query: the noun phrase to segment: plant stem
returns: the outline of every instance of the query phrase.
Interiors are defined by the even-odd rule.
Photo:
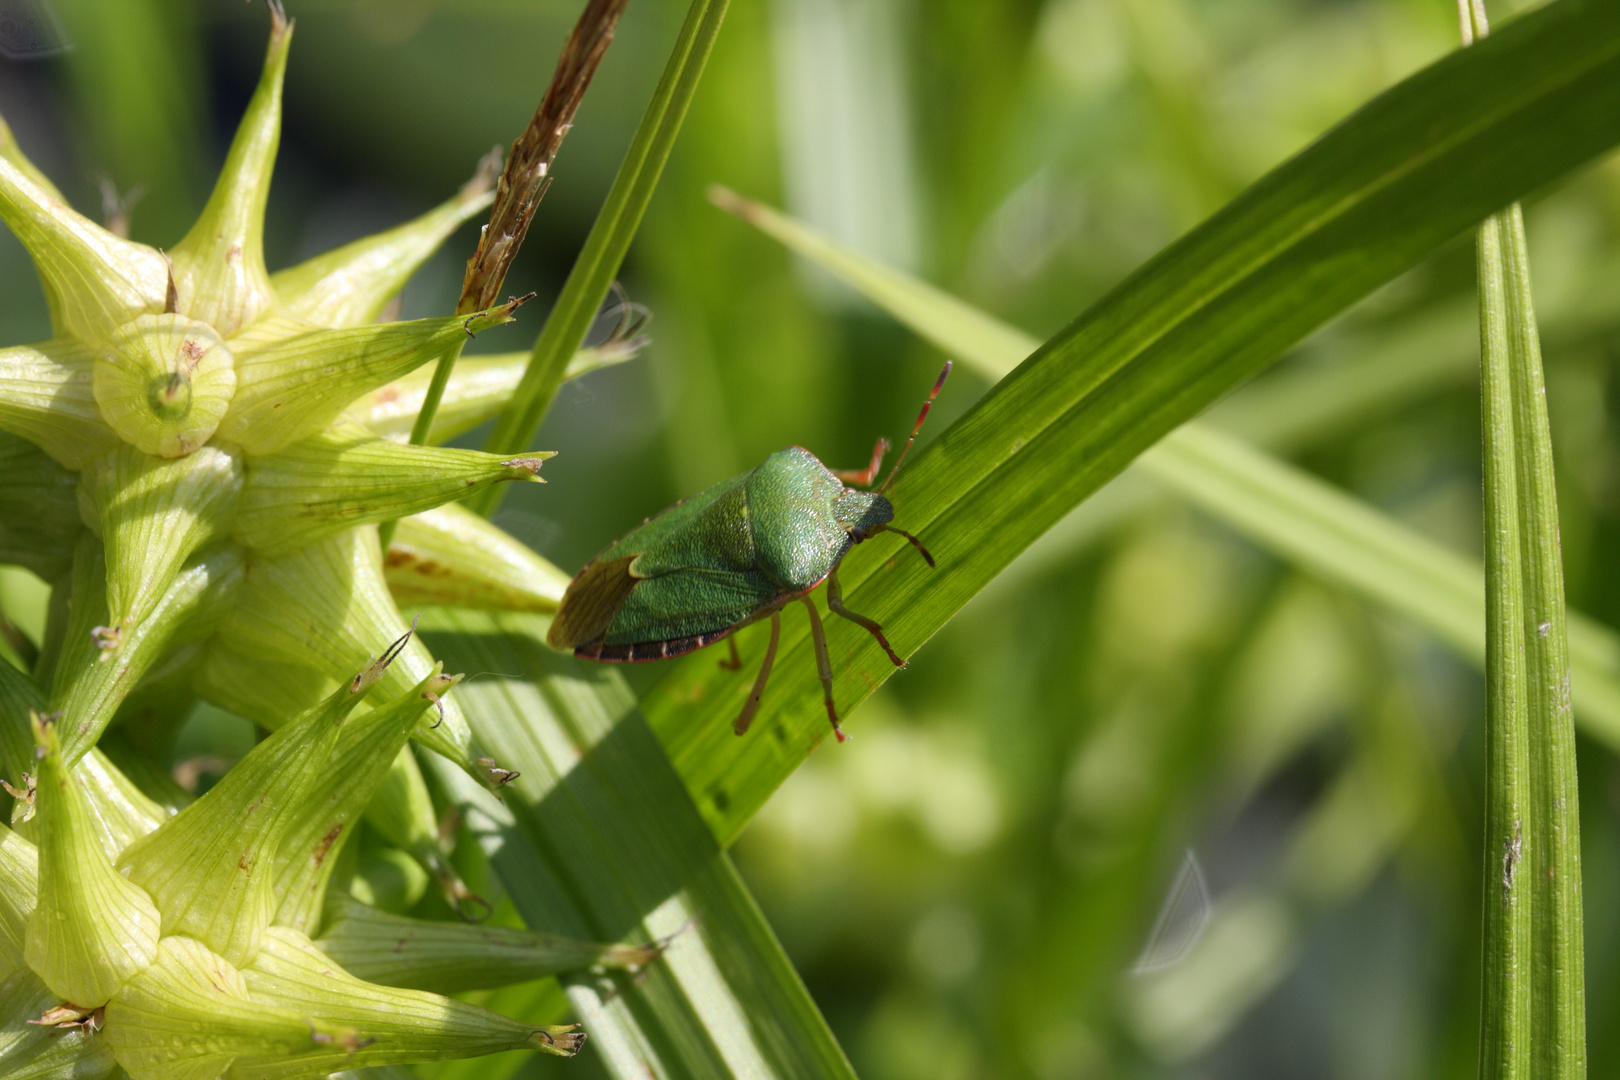
[[[530,363],[510,403],[483,446],[487,450],[524,447],[534,436],[561,383],[568,361],[583,342],[617,274],[663,170],[723,20],[729,0],[693,0],[669,60],[605,202],[532,352]],[[470,507],[488,517],[499,506],[502,495],[485,493],[467,501]]]
[[[1481,225],[1477,239],[1481,316],[1487,614],[1487,764],[1483,987],[1480,1076],[1488,1080],[1525,1077],[1577,1080],[1586,1076],[1583,928],[1578,794],[1559,530],[1551,440],[1522,213],[1516,202]],[[1459,0],[1464,45],[1489,32],[1481,0]]]

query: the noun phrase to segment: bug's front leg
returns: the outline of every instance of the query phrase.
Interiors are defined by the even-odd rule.
[[[834,701],[831,666],[825,637],[819,614],[810,595],[806,594],[801,597],[809,614],[812,638],[818,669],[818,674],[822,684],[826,709],[835,734],[839,742],[847,741],[849,737],[841,729]]]
[[[718,665],[723,669],[730,671],[736,671],[740,669],[741,661],[734,634],[726,638],[729,648],[729,658],[718,661]]]
[[[831,611],[861,626],[873,635],[895,665],[899,667],[905,667],[905,661],[896,654],[887,641],[878,623],[846,608],[843,603],[841,587],[838,581],[836,567],[828,574],[828,604]]]
[[[749,697],[734,723],[734,731],[736,735],[742,735],[746,732],[759,708],[769,675],[773,666],[780,635],[780,618],[779,611],[772,611],[770,618],[770,638],[765,655]],[[735,657],[735,644],[732,651]]]

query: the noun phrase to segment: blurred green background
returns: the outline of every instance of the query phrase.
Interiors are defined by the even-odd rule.
[[[822,747],[774,798],[735,848],[741,868],[860,1074],[873,1080],[965,1080],[976,1077],[1377,1078],[1473,1076],[1476,1031],[1482,677],[1415,629],[1303,575],[1138,480],[1136,490],[1106,490],[1010,569],[851,720],[852,745]],[[630,295],[654,312],[644,357],[565,386],[541,435],[550,485],[514,491],[498,521],[569,571],[641,518],[794,442],[836,465],[863,463],[877,434],[903,435],[942,357],[705,200],[711,181],[782,207],[850,246],[910,270],[1044,337],[1150,255],[1365,99],[1455,46],[1457,19],[1449,0],[737,0],[623,278]],[[492,144],[508,144],[530,115],[579,6],[576,0],[287,0],[297,25],[268,240],[272,270],[400,220],[446,197]],[[135,238],[170,245],[198,209],[259,69],[267,18],[239,0],[53,0],[68,51],[28,62],[0,60],[0,107],[24,147],[84,210],[100,206],[99,178],[146,192],[132,213]],[[1479,465],[1472,243],[1459,241],[1322,332],[1266,378],[1382,358],[1370,404],[1301,443],[1298,463],[1461,552],[1479,551]],[[1570,605],[1619,626],[1620,406],[1620,162],[1610,159],[1530,201],[1527,218],[1547,359]],[[526,348],[579,247],[662,64],[685,4],[635,0],[579,116],[508,290],[541,292],[517,324],[482,335],[474,351]],[[1620,1075],[1620,771],[1608,751],[1582,744],[1591,1075]],[[1207,931],[1185,958],[1152,971],[1134,970],[1188,850],[1203,868],[1212,900]],[[47,312],[20,245],[0,232],[0,341],[45,337]],[[451,311],[476,230],[470,225],[408,288],[405,317]],[[986,388],[959,369],[935,411],[936,432]],[[493,1080],[517,1065],[502,1059],[437,1070]],[[9,611],[38,590],[36,582],[0,575]],[[233,750],[215,726],[183,748]],[[522,1068],[590,1076],[586,1060]],[[650,665],[629,672],[644,687],[663,673]]]

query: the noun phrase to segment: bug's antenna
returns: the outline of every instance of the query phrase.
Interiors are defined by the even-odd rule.
[[[916,437],[928,416],[932,404],[945,382],[952,368],[952,362],[948,360],[923,405],[912,431],[890,471],[878,489],[878,494],[885,494],[898,473]]]

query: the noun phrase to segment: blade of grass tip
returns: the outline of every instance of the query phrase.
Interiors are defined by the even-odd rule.
[[[1487,770],[1480,1076],[1489,1079],[1530,1075],[1568,1080],[1585,1076],[1585,1009],[1578,801],[1565,610],[1552,452],[1522,213],[1516,202],[1481,225],[1477,243],[1481,330],[1487,621]],[[1489,33],[1483,0],[1459,0],[1461,34],[1465,47]]]
[[[494,306],[509,269],[517,255],[539,204],[550,184],[552,166],[580,104],[609,46],[628,0],[589,0],[561,51],[554,74],[529,124],[514,142],[497,185],[489,222],[482,230],[476,250],[468,261],[456,313],[465,315]],[[410,435],[411,444],[426,445],[444,391],[464,343],[459,341],[439,358]],[[380,528],[380,542],[386,551],[396,525],[389,521]]]
[[[485,442],[484,449],[528,446],[554,397],[570,361],[582,343],[619,270],[666,163],[723,20],[729,0],[692,0],[670,57],[603,206],[536,343],[528,367],[509,404]],[[501,496],[469,498],[468,506],[487,517],[499,506]]]

